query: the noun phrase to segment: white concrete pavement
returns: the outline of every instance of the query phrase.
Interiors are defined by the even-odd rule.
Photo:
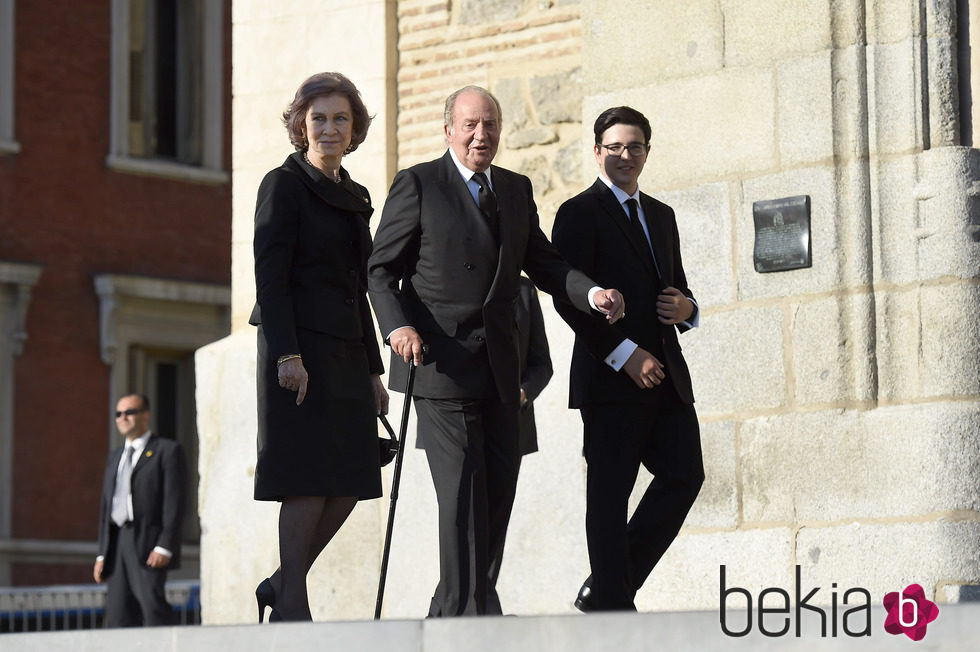
[[[744,637],[731,637],[722,633],[718,611],[558,616],[331,622],[292,624],[242,625],[15,634],[0,635],[0,649],[4,652],[114,652],[125,649],[143,652],[272,651],[497,652],[629,652],[661,650],[749,651],[804,651],[867,652],[890,651],[971,652],[980,649],[980,603],[940,605],[939,618],[928,626],[926,637],[917,643],[903,635],[889,635],[884,629],[884,609],[872,608],[870,636],[852,637],[843,633],[839,617],[837,636],[830,636],[832,619],[828,617],[826,636],[821,636],[820,616],[806,612],[801,620],[801,636],[797,638],[793,619],[786,635],[770,638],[759,632],[757,613],[751,631]],[[748,621],[744,611],[730,611],[727,622],[730,631],[743,631]],[[767,616],[767,627],[778,630],[780,619]]]

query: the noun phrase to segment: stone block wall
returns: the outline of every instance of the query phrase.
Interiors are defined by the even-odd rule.
[[[980,519],[980,430],[980,325],[980,252],[976,201],[977,153],[959,145],[958,80],[955,65],[957,26],[954,2],[769,2],[750,0],[661,3],[596,0],[582,4],[584,121],[611,104],[628,103],[647,114],[653,125],[652,153],[640,186],[676,208],[688,281],[702,303],[702,327],[681,337],[694,379],[708,480],[683,532],[640,594],[638,604],[656,609],[711,608],[717,603],[718,564],[727,564],[730,581],[747,587],[792,586],[795,564],[812,583],[867,587],[875,597],[917,581],[937,600],[957,600],[960,585],[980,582],[976,533]],[[754,272],[752,202],[802,194],[811,196],[813,267],[764,275]],[[610,31],[626,23],[669,34],[635,43],[631,70],[610,76],[620,53],[607,47]]]

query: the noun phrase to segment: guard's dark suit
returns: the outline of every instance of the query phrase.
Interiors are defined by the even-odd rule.
[[[132,467],[131,486],[133,520],[121,529],[111,520],[112,504],[118,467],[124,446],[113,450],[107,458],[100,506],[99,529],[99,555],[104,557],[102,576],[108,581],[106,625],[112,627],[142,625],[166,625],[174,623],[174,612],[166,600],[164,592],[167,572],[180,567],[181,530],[183,518],[186,465],[183,449],[176,441],[152,434],[139,458]],[[153,548],[158,546],[174,553],[169,563],[165,568],[151,568],[145,564]]]
[[[515,310],[522,268],[540,289],[562,297],[584,313],[590,310],[587,293],[595,283],[569,267],[540,230],[529,179],[499,167],[491,167],[491,178],[499,209],[499,234],[493,234],[448,152],[441,158],[398,172],[389,191],[369,262],[369,293],[383,336],[402,326],[413,326],[429,348],[415,379],[416,408],[439,506],[440,552],[440,582],[433,597],[429,615],[482,614],[500,610],[488,604],[488,592],[494,586],[499,569],[489,561],[501,558],[519,470],[518,417],[520,372]],[[399,359],[392,359],[390,388],[403,389],[407,366]]]
[[[585,438],[584,452],[588,464],[586,525],[592,574],[592,604],[599,609],[634,609],[633,597],[675,537],[699,491],[704,476],[691,379],[676,335],[688,329],[686,325],[666,326],[657,320],[656,299],[661,290],[672,285],[691,299],[682,263],[675,217],[671,207],[641,193],[641,204],[646,217],[656,262],[631,238],[628,215],[608,186],[598,179],[593,186],[560,206],[553,230],[553,241],[569,262],[605,287],[617,287],[628,300],[626,315],[611,328],[603,319],[577,312],[558,298],[555,307],[576,333],[570,373],[570,408],[581,408]],[[639,389],[623,369],[616,373],[604,360],[627,337],[665,364],[666,379],[655,389]],[[655,477],[627,525],[628,502],[641,462]]]

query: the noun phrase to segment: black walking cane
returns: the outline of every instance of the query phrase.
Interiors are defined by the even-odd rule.
[[[401,470],[410,411],[416,366],[413,359],[409,364],[409,368],[401,419],[400,430],[400,436],[396,437],[394,432],[384,415],[379,415],[380,420],[397,446],[391,491],[383,556],[374,619],[380,619],[394,520]],[[426,353],[428,347],[423,345],[422,354]]]

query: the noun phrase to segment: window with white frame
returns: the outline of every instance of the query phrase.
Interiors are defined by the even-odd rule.
[[[42,266],[0,260],[0,543],[10,539],[13,531],[13,503],[14,377],[14,359],[22,353],[27,337],[26,316],[33,289],[42,274]],[[10,584],[10,562],[0,553],[0,586]]]
[[[14,0],[0,0],[0,152],[18,152],[19,146],[15,138],[14,123],[14,38],[15,34],[14,13]]]
[[[112,0],[112,60],[111,149],[107,162],[112,168],[130,172],[174,176],[188,180],[218,183],[227,181],[228,175],[222,170],[223,72],[223,0]]]
[[[93,279],[100,306],[100,334],[102,359],[109,367],[109,404],[107,408],[107,451],[118,445],[118,434],[110,415],[118,398],[128,392],[144,393],[151,400],[151,429],[163,436],[174,438],[182,444],[187,458],[187,505],[197,504],[198,471],[198,438],[196,417],[194,356],[196,349],[228,335],[230,331],[230,287],[225,286],[130,275],[100,274]],[[192,515],[184,519],[184,542],[197,542],[200,536],[199,522]]]

